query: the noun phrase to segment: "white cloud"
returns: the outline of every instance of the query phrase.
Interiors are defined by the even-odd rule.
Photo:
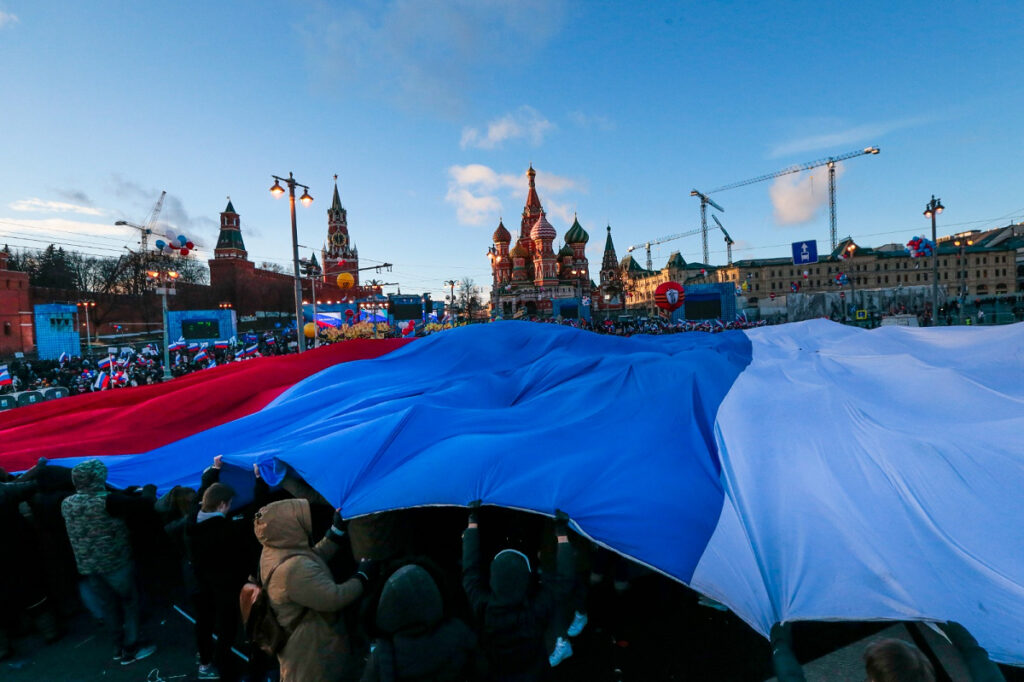
[[[600,114],[588,114],[578,110],[573,111],[568,114],[569,119],[576,125],[585,129],[595,129],[606,132],[611,131],[615,129],[615,124],[612,120],[605,116]]]
[[[834,148],[864,142],[872,142],[888,133],[928,123],[931,119],[924,117],[911,118],[865,124],[846,128],[841,130],[811,135],[791,140],[775,145],[770,152],[769,157],[775,158],[823,149]]]
[[[828,204],[828,167],[820,166],[806,173],[784,175],[777,178],[770,188],[770,195],[774,209],[775,221],[781,225],[789,225],[805,223],[814,218],[817,211]],[[836,180],[844,173],[844,166],[836,163]]]
[[[16,211],[24,212],[47,213],[74,213],[97,216],[105,214],[103,211],[94,207],[64,202],[44,200],[39,198],[34,197],[32,198],[17,200],[9,204],[9,208]]]
[[[572,224],[573,218],[575,212],[572,206],[567,203],[559,203],[549,199],[544,202],[545,211],[549,215],[557,218],[568,226]]]
[[[2,11],[0,11],[0,28],[18,23],[20,21],[16,15]]]
[[[504,206],[498,194],[507,196],[511,200],[525,200],[528,184],[525,175],[499,173],[488,166],[480,164],[449,167],[449,185],[445,200],[455,205],[457,218],[460,223],[470,225],[489,225],[496,222]],[[558,195],[571,191],[584,191],[581,183],[570,178],[538,171],[536,184],[546,211],[552,215],[571,223],[571,214],[567,206],[544,199],[545,194]]]
[[[536,110],[529,106],[523,105],[516,110],[488,123],[485,130],[469,127],[463,129],[460,145],[463,149],[470,147],[482,149],[494,149],[507,140],[518,139],[525,139],[534,146],[540,145],[545,135],[554,130],[555,125],[545,118]]]
[[[89,236],[123,238],[127,245],[137,239],[131,228],[115,226],[111,223],[99,223],[61,218],[28,219],[14,217],[12,218],[3,218],[5,230],[15,231],[19,234],[12,235],[11,239],[17,241],[19,237],[27,235],[41,239],[49,239],[56,243],[68,241],[84,242]],[[102,244],[97,244],[97,247],[118,249],[108,239]]]

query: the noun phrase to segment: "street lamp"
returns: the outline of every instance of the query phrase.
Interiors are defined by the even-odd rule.
[[[851,274],[848,278],[851,286],[851,305],[854,311],[854,321],[856,321],[856,315],[857,307],[855,297],[856,290],[855,279],[852,260],[854,253],[857,247],[852,241],[846,248],[847,255],[847,259],[851,261],[849,270]]]
[[[303,318],[302,307],[301,278],[300,278],[295,207],[295,186],[303,187],[304,191],[300,199],[303,205],[308,207],[314,199],[308,193],[308,186],[297,183],[290,172],[288,178],[272,175],[275,181],[269,192],[277,199],[284,194],[284,188],[279,184],[283,181],[288,186],[293,252],[294,286],[296,321],[297,350],[300,354],[306,346],[302,329],[302,322]]]
[[[304,274],[310,280],[311,288],[311,297],[314,328],[313,347],[319,347],[318,318],[317,306],[318,302],[316,296],[315,283],[317,278],[321,276],[321,270],[312,258],[300,260]]]
[[[958,324],[963,324],[963,307],[967,293],[966,276],[967,278],[966,259],[966,251],[967,247],[972,246],[974,242],[971,238],[962,238],[954,241],[954,245],[959,248],[958,259],[958,271],[957,275],[958,285]]]
[[[165,381],[171,379],[169,349],[169,331],[167,297],[168,293],[175,291],[169,287],[180,277],[179,272],[162,267],[158,269],[147,271],[147,277],[158,284],[157,292],[161,294],[162,300],[163,337],[164,372],[163,377]]]
[[[83,308],[85,313],[87,330],[86,335],[86,352],[91,351],[91,338],[89,312],[90,308],[94,308],[96,305],[95,301],[91,300],[82,300],[77,303],[77,305]]]
[[[940,213],[944,210],[941,200],[932,195],[931,199],[926,205],[923,215],[931,220],[932,236],[932,320],[937,320],[938,314],[938,284],[937,255],[938,247],[936,233],[936,215]]]
[[[443,285],[450,287],[450,300],[451,310],[450,312],[453,326],[456,321],[455,314],[455,307],[454,288],[457,283],[455,280],[448,280],[443,282]]]

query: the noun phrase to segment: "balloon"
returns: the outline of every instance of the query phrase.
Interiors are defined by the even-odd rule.
[[[194,243],[191,241],[187,241],[185,245],[185,247],[191,250],[194,249]]]
[[[355,314],[353,310],[349,309],[348,308],[345,312],[346,317],[348,318],[352,318]]]
[[[167,243],[162,240],[156,240],[155,244],[158,250],[163,250]]]
[[[316,327],[315,323],[311,322],[305,324],[303,328],[304,336],[307,338],[314,338],[316,334]]]
[[[180,251],[180,255],[185,256],[187,256],[189,254],[189,250],[186,248],[181,248]]]
[[[182,246],[183,246],[188,242],[187,238],[183,235],[178,235],[176,239],[178,243]]]
[[[352,274],[347,272],[341,272],[337,277],[337,286],[343,289],[348,289],[354,287],[354,278]]]

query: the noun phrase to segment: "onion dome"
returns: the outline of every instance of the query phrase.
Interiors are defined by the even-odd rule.
[[[509,243],[511,240],[511,236],[509,232],[504,226],[502,221],[500,219],[499,225],[492,236],[492,241],[495,243]]]
[[[535,241],[539,240],[552,241],[557,237],[557,233],[555,229],[546,218],[546,214],[542,212],[531,230],[531,238]]]
[[[521,242],[517,242],[515,246],[510,250],[510,256],[513,258],[521,258],[528,259],[530,256],[530,252],[523,246]]]
[[[574,256],[574,252],[572,248],[569,244],[565,244],[560,250],[557,255],[558,258],[570,257]]]
[[[576,217],[574,215],[574,222],[572,226],[565,236],[566,244],[586,244],[589,240],[589,235],[582,227]]]

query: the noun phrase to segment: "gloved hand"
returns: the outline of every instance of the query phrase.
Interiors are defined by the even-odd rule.
[[[343,518],[339,510],[335,510],[332,525],[327,533],[327,537],[339,544],[343,541],[346,533],[346,522]]]
[[[477,499],[469,503],[468,523],[473,524],[478,524],[478,511],[481,505],[481,500]]]
[[[379,573],[379,566],[378,562],[372,559],[365,558],[360,560],[357,570],[354,576],[362,582],[364,586],[376,579]]]
[[[570,516],[567,513],[561,510],[556,510],[554,522],[554,527],[556,535],[561,536],[568,534]]]

